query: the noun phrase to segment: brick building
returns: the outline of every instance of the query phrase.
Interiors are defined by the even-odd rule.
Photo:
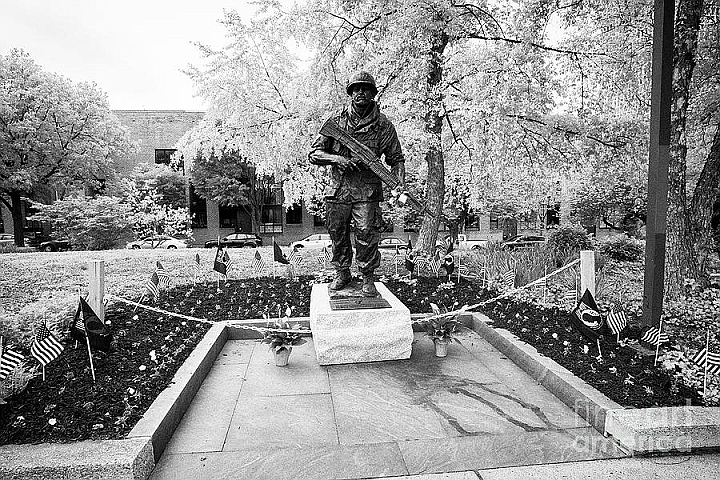
[[[119,177],[128,176],[139,163],[168,164],[179,139],[203,118],[204,112],[176,110],[114,110],[115,114],[123,126],[127,128],[130,139],[135,145],[134,152],[115,161]],[[267,190],[261,209],[261,221],[258,234],[265,239],[264,244],[269,245],[272,236],[281,244],[285,245],[311,234],[326,232],[323,221],[308,212],[304,205],[296,205],[286,210],[283,206],[282,190],[278,184]],[[244,208],[220,206],[214,202],[205,200],[196,195],[192,186],[188,181],[188,195],[190,211],[192,215],[193,245],[202,245],[206,241],[235,232],[252,232],[250,215]],[[487,216],[474,217],[465,228],[471,238],[486,238],[490,233],[502,231],[503,227],[498,221]],[[12,232],[12,220],[9,212],[0,203],[0,231]],[[416,233],[405,232],[401,227],[396,227],[394,232],[388,232],[383,236],[411,237],[415,242]],[[26,230],[40,227],[26,222]],[[42,201],[53,201],[49,198]]]

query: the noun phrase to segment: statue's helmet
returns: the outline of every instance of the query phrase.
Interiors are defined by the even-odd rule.
[[[373,91],[373,95],[377,94],[377,89],[375,80],[371,74],[365,71],[361,71],[354,74],[349,78],[346,89],[347,94],[351,95],[352,88],[357,85],[363,84],[371,87]]]

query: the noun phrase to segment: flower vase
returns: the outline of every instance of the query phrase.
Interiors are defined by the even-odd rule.
[[[435,338],[437,339],[434,339],[435,349],[435,356],[438,357],[446,357],[447,355],[447,351],[448,341],[444,339]]]
[[[279,349],[275,351],[274,355],[275,359],[275,365],[281,367],[287,366],[288,364],[289,356],[292,350],[292,346],[286,346]]]

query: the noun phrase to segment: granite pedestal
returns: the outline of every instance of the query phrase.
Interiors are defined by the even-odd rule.
[[[314,285],[311,293],[310,314],[310,322],[318,363],[324,365],[408,359],[411,354],[413,335],[410,312],[382,283],[376,281],[375,286],[382,297],[390,303],[390,308],[346,310],[331,310],[327,283]]]

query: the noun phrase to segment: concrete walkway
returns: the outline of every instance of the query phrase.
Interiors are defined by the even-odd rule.
[[[461,344],[450,345],[448,358],[435,358],[432,342],[421,334],[416,334],[411,360],[322,367],[316,361],[312,342],[294,349],[288,367],[277,368],[266,346],[253,341],[228,341],[203,384],[153,472],[152,479],[256,479],[345,479],[391,477],[458,472],[451,475],[433,475],[419,478],[478,478],[476,471],[518,466],[619,458],[626,456],[613,442],[603,436],[472,331],[462,335]]]

